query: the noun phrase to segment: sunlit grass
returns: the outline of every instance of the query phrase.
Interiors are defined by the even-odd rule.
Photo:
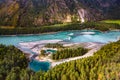
[[[0,26],[1,29],[14,29],[16,27],[14,26]]]
[[[104,20],[100,22],[103,22],[108,23],[112,23],[119,24],[120,26],[120,20]]]
[[[63,27],[74,24],[76,23],[60,23],[60,24],[48,25],[42,27]],[[78,22],[77,24],[79,24]]]
[[[57,24],[44,26],[42,27],[63,27],[74,23],[59,23],[61,24]]]

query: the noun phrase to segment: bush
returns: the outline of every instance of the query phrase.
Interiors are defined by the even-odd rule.
[[[48,43],[50,44],[46,44],[45,47],[50,48],[64,48],[63,45],[64,44],[55,43],[51,44],[53,43]]]

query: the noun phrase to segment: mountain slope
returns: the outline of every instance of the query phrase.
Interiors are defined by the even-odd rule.
[[[32,26],[38,26],[48,24],[60,23],[67,22],[74,22],[78,21],[82,22],[94,20],[109,19],[119,19],[120,17],[119,15],[120,11],[120,1],[116,0],[0,0],[0,25],[3,26],[19,26],[23,27]]]

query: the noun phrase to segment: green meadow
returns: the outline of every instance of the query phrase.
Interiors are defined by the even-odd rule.
[[[103,22],[108,23],[112,23],[119,24],[120,26],[120,20],[104,20],[100,22]]]

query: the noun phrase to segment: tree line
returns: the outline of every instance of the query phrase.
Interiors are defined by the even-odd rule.
[[[113,29],[120,29],[120,25],[118,24],[109,23],[97,22],[88,22],[83,24],[77,23],[73,23],[65,25],[61,24],[60,24],[57,26],[51,25],[47,26],[31,27],[27,28],[29,27],[17,27],[13,29],[8,29],[0,28],[0,35],[12,35],[27,34],[36,34],[48,32],[53,32],[62,31],[71,30],[75,30],[90,29],[94,29],[102,31],[107,31]]]

